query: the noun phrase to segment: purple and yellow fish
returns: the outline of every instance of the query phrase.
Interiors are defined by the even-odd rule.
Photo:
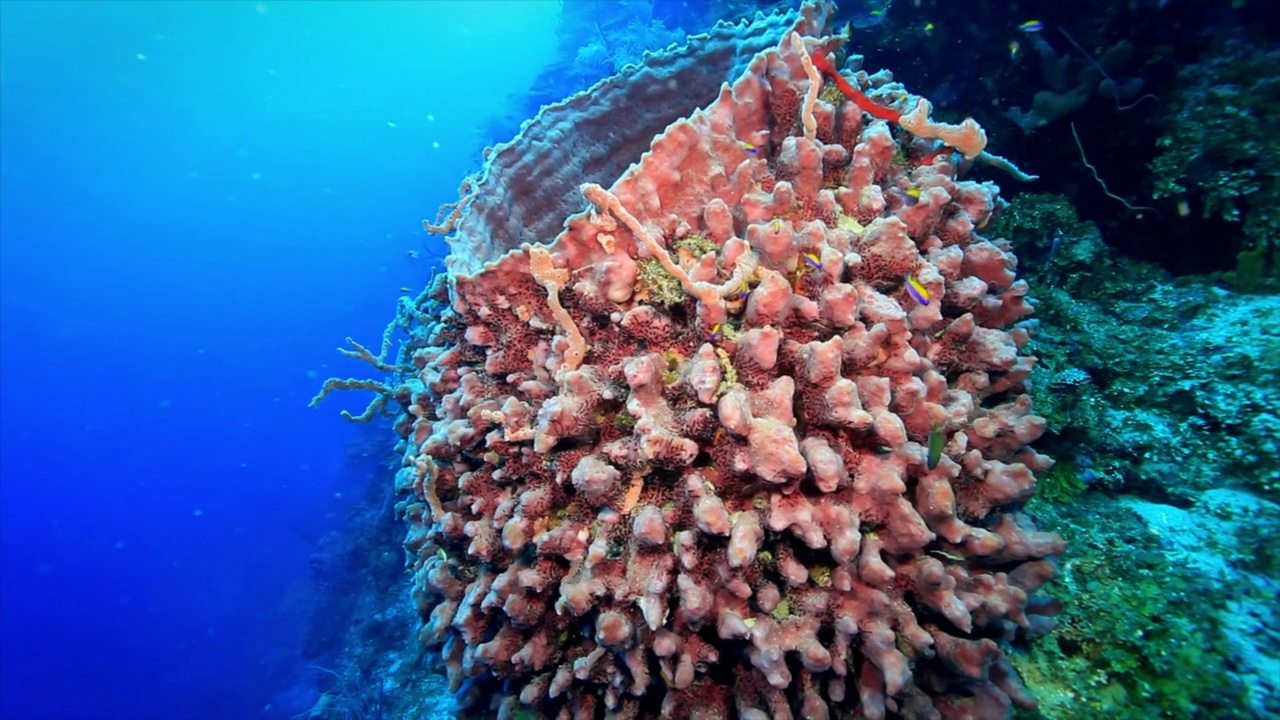
[[[912,275],[908,274],[905,279],[905,286],[908,293],[916,302],[926,306],[930,304],[930,295],[928,289]]]
[[[1023,32],[1029,34],[1039,32],[1044,28],[1044,23],[1038,20],[1033,19],[1024,22],[1019,25],[1019,29]]]
[[[816,269],[820,269],[823,267],[819,257],[813,253],[803,253],[802,256],[805,261],[811,266]]]
[[[917,188],[909,188],[905,190],[895,187],[891,190],[902,202],[906,207],[914,206],[918,201],[921,195],[921,191]]]

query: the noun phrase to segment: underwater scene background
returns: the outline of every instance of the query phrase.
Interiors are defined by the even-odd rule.
[[[768,3],[703,0],[408,2],[1,2],[0,29],[0,717],[20,719],[717,717],[738,718],[1267,718],[1280,713],[1280,49],[1269,3],[1234,0]]]

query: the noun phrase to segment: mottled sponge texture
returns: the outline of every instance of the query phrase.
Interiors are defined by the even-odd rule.
[[[842,38],[820,36],[827,8],[808,7],[798,14],[755,20],[774,30],[770,46],[752,50],[735,80],[712,89],[705,106],[654,131],[643,106],[673,89],[660,71],[590,108],[596,146],[581,149],[587,166],[643,139],[645,150],[605,181],[598,169],[583,168],[572,201],[556,187],[573,166],[546,167],[546,147],[512,179],[502,167],[468,183],[452,222],[455,261],[436,292],[450,310],[416,341],[402,432],[401,511],[410,527],[406,545],[424,645],[440,649],[464,716],[511,718],[999,718],[1035,705],[1006,656],[1021,633],[1048,631],[1056,608],[1034,592],[1053,575],[1061,538],[1037,531],[1021,510],[1050,461],[1027,446],[1045,429],[1022,388],[1035,359],[1020,352],[1032,330],[1030,302],[1007,243],[980,234],[1002,203],[995,185],[957,179],[958,154],[869,116],[838,94],[817,91],[809,55],[823,53],[834,65]],[[845,70],[845,78],[875,102],[907,112],[921,102],[886,75]],[[700,50],[720,58],[737,35],[724,31]],[[523,135],[489,159],[519,165]],[[562,178],[541,196],[539,172]],[[941,440],[941,456],[929,457],[930,437]]]

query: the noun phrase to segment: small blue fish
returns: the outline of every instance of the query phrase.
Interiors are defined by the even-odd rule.
[[[1032,19],[1024,22],[1019,25],[1019,29],[1023,32],[1029,34],[1039,32],[1044,28],[1044,24],[1041,21]]]
[[[1051,263],[1062,241],[1061,230],[1058,228],[1058,235],[1053,240],[1049,251],[1045,259],[1046,265]]]

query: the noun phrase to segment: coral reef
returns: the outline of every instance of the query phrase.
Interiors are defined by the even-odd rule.
[[[843,79],[926,137],[914,136],[845,102],[821,100],[810,54],[835,67],[840,38],[819,38],[827,9],[808,5],[801,13],[755,20],[776,29],[782,16],[793,32],[758,53],[709,106],[671,123],[662,112],[632,117],[658,89],[696,72],[701,58],[731,57],[736,36],[759,37],[751,25],[722,27],[604,87],[547,111],[491,156],[484,175],[464,182],[463,198],[434,229],[450,234],[449,310],[409,344],[415,377],[387,393],[402,402],[403,467],[396,488],[414,496],[397,507],[410,526],[406,543],[424,644],[441,648],[462,713],[592,718],[602,705],[619,717],[830,717],[1000,717],[1035,704],[1008,660],[1006,646],[1017,634],[1048,630],[1057,607],[1033,593],[1055,573],[1048,560],[1065,546],[1019,511],[1050,461],[1027,447],[1045,428],[1021,390],[1035,361],[1021,352],[1035,324],[1008,329],[1032,311],[1008,244],[978,234],[1003,204],[994,184],[962,181],[935,137],[975,157],[986,140],[977,124],[944,125],[928,118],[929,105],[881,73],[850,72]],[[574,143],[553,142],[586,108],[591,117]],[[937,467],[926,467],[925,447],[934,432],[946,440]],[[649,150],[616,178],[632,148],[642,137]]]
[[[1280,588],[1280,430],[1273,410],[1280,398],[1274,379],[1280,372],[1280,345],[1273,330],[1280,321],[1280,302],[1274,297],[1235,294],[1215,287],[1204,276],[1173,281],[1157,266],[1117,257],[1092,224],[1079,221],[1065,196],[1019,195],[992,226],[1009,238],[1025,264],[1042,329],[1027,346],[1041,359],[1030,378],[1047,428],[1036,449],[1055,458],[1055,466],[1041,475],[1031,508],[1046,526],[1073,540],[1062,560],[1063,573],[1045,591],[1064,602],[1058,633],[1034,643],[1032,653],[1012,659],[1041,702],[1041,713],[1025,717],[1270,717],[1280,713],[1280,620],[1273,601]]]
[[[1280,533],[1280,425],[1277,421],[1280,303],[1261,294],[1276,288],[1276,83],[1265,3],[1088,2],[1048,15],[1041,35],[1020,33],[1003,3],[899,5],[851,31],[851,43],[946,112],[974,114],[1006,155],[1025,158],[1042,177],[1033,196],[955,180],[972,163],[902,116],[929,110],[886,73],[867,74],[831,40],[792,42],[790,29],[814,36],[823,14],[761,16],[642,58],[639,48],[665,45],[678,22],[640,13],[623,36],[566,27],[566,68],[585,77],[644,61],[561,103],[561,90],[511,114],[508,133],[546,104],[515,141],[498,146],[436,228],[453,234],[452,278],[402,306],[395,325],[411,334],[394,363],[357,345],[346,354],[401,376],[393,382],[336,378],[323,389],[370,389],[377,396],[358,420],[396,414],[406,465],[399,478],[416,606],[387,622],[424,621],[420,640],[404,650],[354,641],[352,685],[381,677],[389,714],[422,714],[432,685],[423,665],[442,647],[452,686],[467,717],[613,716],[994,717],[1044,718],[1273,717],[1280,715]],[[1063,548],[1052,536],[1026,559],[978,553],[958,533],[1025,528],[1026,516],[1072,540],[1052,581],[1039,555]],[[341,716],[344,684],[327,687],[326,716]],[[984,150],[972,158],[974,179],[1001,161]],[[930,472],[935,416],[945,452]],[[989,607],[1006,585],[1015,600],[1007,611]],[[974,496],[976,490],[1002,491],[1011,503]],[[924,286],[926,305],[915,297],[907,273]],[[1025,411],[1024,384],[1042,422]]]
[[[1217,217],[1232,223],[1241,223],[1242,240],[1233,250],[1237,258],[1234,287],[1249,292],[1257,290],[1264,276],[1274,281],[1280,266],[1280,178],[1274,170],[1280,156],[1280,50],[1262,50],[1235,34],[1218,39],[1196,63],[1189,64],[1180,72],[1180,83],[1165,122],[1164,134],[1157,140],[1158,154],[1151,164],[1157,197],[1169,197],[1181,203],[1180,211],[1190,213],[1193,204],[1204,218]]]
[[[1280,501],[1280,428],[1273,409],[1280,403],[1280,390],[1271,379],[1280,374],[1280,345],[1273,330],[1280,321],[1280,300],[1273,296],[1240,296],[1215,287],[1204,279],[1188,278],[1176,283],[1154,265],[1114,257],[1093,226],[1076,220],[1065,197],[1026,195],[1015,198],[1000,222],[1022,257],[1029,258],[1027,277],[1039,302],[1036,315],[1046,329],[1028,345],[1040,359],[1032,383],[1051,391],[1037,395],[1037,411],[1046,418],[1048,433],[1037,447],[1080,469],[1090,482],[1159,500],[1189,504],[1204,491],[1225,485],[1242,486],[1270,501]],[[1043,245],[1045,233],[1055,233],[1057,247],[1049,258],[1025,236]],[[1159,352],[1134,352],[1135,348],[1160,348]]]
[[[1024,131],[1029,133],[1077,112],[1087,104],[1092,94],[1112,100],[1117,108],[1131,105],[1141,94],[1144,83],[1142,79],[1122,75],[1132,59],[1133,46],[1125,39],[1112,46],[1096,60],[1087,54],[1066,31],[1059,28],[1065,39],[1085,59],[1073,86],[1068,76],[1071,64],[1071,55],[1059,55],[1040,33],[1025,34],[1026,42],[1038,57],[1045,89],[1036,92],[1029,110],[1013,107],[1006,110],[1006,117]]]
[[[1075,505],[1036,506],[1046,525],[1076,540],[1062,558],[1062,574],[1046,590],[1064,603],[1055,633],[1035,641],[1030,653],[1013,655],[1013,663],[1040,700],[1039,712],[1024,714],[1028,718],[1108,717],[1120,719],[1162,717],[1273,718],[1280,710],[1280,656],[1280,620],[1275,609],[1277,543],[1257,536],[1280,521],[1280,507],[1235,489],[1208,490],[1188,509],[1126,497],[1089,493]]]
[[[298,720],[369,720],[411,716],[418,720],[451,720],[457,717],[443,677],[423,671],[431,666],[431,653],[425,652],[415,634],[416,615],[406,599],[402,552],[396,547],[404,536],[403,523],[392,513],[396,498],[391,480],[400,460],[387,447],[387,427],[374,423],[357,427],[355,438],[347,448],[344,469],[349,478],[364,480],[362,492],[352,493],[343,525],[322,537],[309,563],[315,581],[311,592],[300,592],[289,600],[311,614],[301,653],[307,664],[291,691],[263,710],[264,717]],[[290,706],[302,712],[285,714]],[[295,698],[307,700],[305,705],[297,705]]]

